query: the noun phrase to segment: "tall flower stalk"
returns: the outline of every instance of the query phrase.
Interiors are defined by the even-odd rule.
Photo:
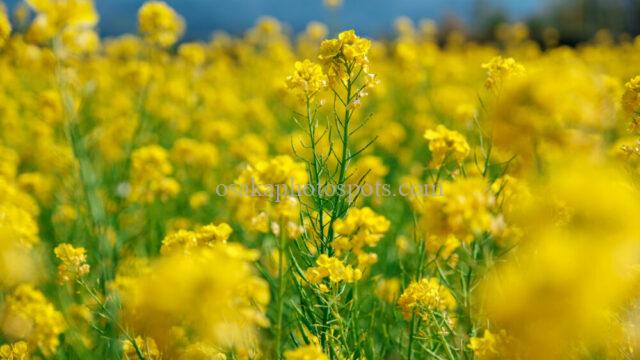
[[[353,181],[349,172],[349,163],[369,146],[373,141],[354,151],[349,138],[364,125],[364,120],[354,126],[356,119],[355,115],[362,104],[362,100],[367,94],[366,90],[376,84],[375,75],[369,72],[369,63],[367,55],[371,45],[369,40],[358,37],[353,30],[340,33],[337,38],[323,41],[320,47],[319,64],[306,60],[296,63],[294,73],[287,78],[287,84],[305,106],[305,111],[297,121],[306,134],[306,139],[303,143],[304,153],[296,151],[297,155],[306,163],[313,192],[302,211],[308,230],[295,244],[295,251],[291,250],[291,259],[298,276],[294,277],[296,288],[299,293],[299,301],[304,303],[297,313],[298,325],[302,330],[302,342],[320,345],[331,359],[340,358],[345,354],[363,356],[360,343],[367,332],[360,328],[358,313],[357,281],[362,277],[363,265],[358,261],[360,253],[345,251],[333,242],[339,238],[348,242],[348,231],[338,235],[336,228],[341,219],[345,217],[357,198],[357,187],[348,187]],[[321,121],[322,108],[327,102],[326,98],[332,99],[332,109],[328,115],[330,120],[326,122]],[[354,180],[360,185],[364,178]]]

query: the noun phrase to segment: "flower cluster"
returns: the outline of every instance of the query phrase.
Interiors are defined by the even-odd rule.
[[[6,8],[4,6],[0,6],[0,48],[2,48],[11,34],[12,27],[6,12]]]
[[[452,312],[456,307],[456,302],[451,292],[446,286],[442,285],[437,278],[426,278],[419,281],[412,282],[402,293],[397,302],[405,317],[408,318],[415,312],[418,316],[422,317],[424,321],[430,322],[434,312],[444,312],[442,313]]]
[[[269,324],[265,311],[270,299],[268,284],[253,271],[252,264],[257,258],[257,252],[236,244],[218,243],[198,250],[194,249],[187,254],[180,252],[167,253],[151,264],[148,270],[140,274],[126,277],[118,288],[122,298],[123,310],[122,319],[138,333],[151,337],[163,351],[164,356],[172,357],[187,350],[185,345],[202,342],[219,349],[253,351],[257,348],[258,331]],[[176,343],[172,329],[180,329],[185,341]]]
[[[28,29],[27,36],[34,40],[42,42],[48,40],[61,33],[68,39],[84,34],[87,32],[92,32],[91,28],[97,24],[99,17],[95,10],[91,0],[30,0],[26,2],[36,11],[37,15]]]
[[[286,84],[289,90],[290,90],[298,96],[300,100],[311,99],[320,91],[327,86],[327,78],[324,74],[321,66],[305,59],[303,62],[296,62],[294,66],[294,73],[286,78]]]
[[[375,76],[369,73],[368,69],[369,61],[367,55],[371,47],[371,42],[367,39],[358,37],[353,29],[340,33],[336,39],[324,40],[320,46],[320,53],[318,57],[324,65],[325,71],[328,77],[330,86],[334,89],[342,81],[355,75],[355,66],[360,67],[366,80],[373,85]]]
[[[5,360],[29,360],[30,356],[27,342],[19,341],[12,344],[6,344],[0,345],[0,359]]]
[[[30,349],[39,349],[45,356],[49,356],[55,352],[58,347],[60,342],[58,336],[64,331],[66,326],[62,314],[57,311],[41,292],[36,289],[31,285],[25,284],[18,286],[10,295],[5,298],[4,306],[0,314],[0,328],[5,336],[15,339],[21,339],[28,343]]]
[[[429,164],[429,168],[438,168],[443,165],[447,159],[453,159],[458,165],[470,154],[470,147],[463,135],[456,131],[450,130],[442,125],[438,125],[435,130],[428,130],[424,133],[424,137],[429,143],[428,147],[431,153],[431,160]]]
[[[505,344],[508,340],[506,332],[502,331],[496,334],[487,329],[485,329],[481,337],[471,337],[469,340],[468,348],[472,350],[475,358],[481,360],[495,360],[503,358],[507,355]]]
[[[162,246],[160,250],[162,254],[168,254],[175,251],[181,251],[185,253],[201,248],[214,246],[215,244],[226,243],[232,232],[232,228],[227,223],[221,223],[217,225],[211,224],[199,228],[194,231],[184,230],[179,230],[166,236],[162,242]]]
[[[61,262],[58,268],[58,278],[60,283],[65,283],[73,281],[89,273],[90,267],[86,262],[86,250],[82,247],[74,247],[69,244],[64,243],[57,246],[54,250],[55,255]]]
[[[489,89],[493,89],[498,87],[509,77],[522,75],[526,69],[512,58],[505,58],[498,56],[493,58],[487,63],[483,64],[482,68],[487,70],[487,78],[485,82],[485,87]]]
[[[176,12],[165,3],[161,1],[149,1],[142,6],[139,11],[138,16],[139,31],[144,35],[147,40],[162,47],[169,47],[175,43],[181,36],[184,31],[184,21]]]
[[[132,153],[131,179],[131,192],[129,196],[133,202],[151,203],[157,199],[164,201],[176,195],[180,190],[180,184],[173,178],[169,176],[174,170],[168,158],[169,156],[165,149],[156,145],[152,145],[137,149]]]
[[[624,92],[622,97],[622,101],[623,107],[626,112],[632,114],[637,114],[640,110],[640,76],[636,76],[628,81],[624,86]]]
[[[345,265],[343,261],[335,257],[330,257],[327,255],[321,254],[316,261],[316,266],[308,268],[305,272],[305,276],[308,281],[313,284],[319,284],[321,290],[326,291],[328,290],[325,284],[321,284],[323,279],[328,278],[331,283],[338,283],[343,282],[351,283],[358,280],[362,277],[362,273],[360,269],[355,269],[349,265]]]
[[[289,238],[295,238],[303,232],[303,228],[300,222],[300,202],[293,192],[297,192],[303,186],[307,185],[308,176],[304,163],[295,162],[290,156],[279,156],[272,159],[258,162],[253,166],[248,166],[236,180],[235,184],[239,190],[239,194],[232,192],[233,200],[236,204],[236,216],[247,224],[249,228],[262,233],[271,232],[278,235],[282,229]]]
[[[364,259],[366,255],[363,250],[364,246],[375,247],[379,241],[390,228],[390,221],[383,216],[377,214],[369,207],[363,208],[355,208],[351,209],[345,218],[337,219],[334,223],[334,231],[338,236],[331,244],[337,255],[339,256],[347,251],[353,251],[357,256],[365,255]]]
[[[422,215],[421,222],[423,231],[428,237],[428,245],[431,252],[443,251],[450,254],[462,242],[469,243],[473,241],[474,237],[491,229],[495,217],[492,211],[495,201],[495,196],[490,190],[488,185],[480,178],[467,178],[451,182],[444,182],[443,187],[447,192],[447,196],[436,196],[427,198],[422,201],[416,201],[414,204],[418,213]]]

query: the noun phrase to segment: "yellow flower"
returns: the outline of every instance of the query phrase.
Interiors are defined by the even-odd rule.
[[[634,114],[640,111],[640,76],[636,76],[630,80],[625,84],[625,89],[623,94],[622,101],[623,107],[625,111],[631,114]]]
[[[316,267],[308,268],[305,272],[305,276],[310,283],[317,284],[323,279],[328,277],[332,283],[338,283],[343,281],[349,283],[357,281],[362,277],[362,273],[360,269],[355,269],[349,265],[345,265],[339,258],[331,257],[325,254],[321,254],[316,261]]]
[[[472,350],[476,359],[481,360],[496,360],[505,358],[506,354],[503,348],[506,340],[506,334],[503,330],[501,333],[497,334],[492,333],[489,329],[485,329],[482,337],[470,337],[467,347]]]
[[[238,244],[225,244],[219,243],[190,253],[174,252],[161,256],[153,262],[145,273],[128,277],[120,290],[123,310],[121,316],[122,321],[137,333],[146,334],[154,339],[160,349],[166,349],[173,339],[171,328],[184,327],[193,342],[203,341],[226,351],[256,349],[260,328],[269,325],[265,312],[270,299],[270,292],[268,283],[256,274],[252,262],[256,260],[258,254]]]
[[[59,345],[59,341],[58,337],[65,329],[65,324],[62,316],[45,297],[42,293],[29,284],[18,285],[13,292],[6,297],[3,310],[0,314],[0,331],[9,338],[22,339],[26,341],[30,347],[37,348],[46,356],[50,356],[55,352]]]
[[[432,157],[429,166],[431,168],[438,168],[443,165],[444,161],[447,159],[453,159],[456,163],[461,164],[464,159],[470,154],[470,148],[463,135],[455,131],[448,129],[442,125],[438,125],[435,130],[428,130],[425,132],[424,137],[429,143],[429,148]]]
[[[214,347],[209,344],[202,342],[197,342],[188,345],[184,350],[180,352],[179,360],[227,360],[226,355],[218,349]]]
[[[418,212],[422,215],[420,222],[422,229],[428,237],[428,249],[435,251],[454,251],[458,242],[471,243],[476,235],[490,230],[494,217],[491,211],[495,202],[495,196],[489,191],[489,186],[483,178],[466,178],[443,182],[443,186],[446,196],[431,196],[415,204]]]
[[[153,339],[149,337],[145,337],[144,339],[140,336],[135,336],[135,344],[140,351],[144,357],[144,359],[155,360],[159,360],[162,358],[160,352],[156,343]],[[136,349],[133,344],[130,340],[125,340],[123,343],[123,360],[133,359],[137,359],[139,357],[137,353]]]
[[[209,195],[206,191],[200,191],[193,194],[189,197],[189,204],[192,209],[197,210],[201,208],[206,205],[209,201],[210,200]]]
[[[10,234],[11,239],[18,244],[27,248],[30,248],[40,242],[38,224],[31,214],[19,207],[9,204],[0,204],[0,230],[3,230],[6,234]]]
[[[337,39],[324,40],[320,46],[320,53],[318,57],[324,64],[329,81],[330,86],[333,88],[343,80],[348,77],[348,68],[352,70],[353,63],[359,65],[363,73],[363,77],[367,83],[367,87],[370,87],[376,83],[375,75],[368,73],[368,61],[367,54],[371,46],[371,42],[367,39],[361,38],[357,36],[354,30],[348,30],[339,34]],[[365,96],[363,92],[355,96]]]
[[[487,70],[487,78],[485,82],[485,87],[489,89],[495,88],[502,84],[505,79],[512,76],[518,76],[524,73],[525,69],[522,65],[518,63],[512,58],[503,58],[498,56],[491,59],[488,63],[482,64],[482,68]]]
[[[160,1],[149,1],[142,6],[138,13],[138,20],[139,30],[145,37],[149,41],[163,47],[169,47],[175,43],[181,36],[184,31],[184,21],[175,11],[164,2]]]
[[[129,195],[132,200],[141,202],[150,203],[158,198],[163,202],[179,193],[180,187],[176,180],[168,176],[172,173],[173,169],[168,159],[167,151],[161,147],[156,145],[152,145],[137,149],[132,154],[131,183],[131,192]]]
[[[215,244],[226,243],[232,232],[232,228],[227,223],[221,223],[218,225],[210,224],[199,228],[195,231],[179,230],[166,236],[162,242],[161,253],[164,254],[168,254],[177,251],[188,253],[199,248],[215,246]]]
[[[203,44],[197,43],[186,43],[181,45],[178,49],[178,53],[179,57],[189,64],[195,66],[200,66],[205,62],[206,58],[206,50]]]
[[[387,279],[381,279],[378,283],[374,292],[379,298],[388,303],[394,303],[397,299],[400,292],[401,286],[400,279],[396,278],[391,278]]]
[[[450,290],[439,282],[438,278],[426,278],[419,281],[412,282],[404,291],[398,300],[398,305],[403,312],[405,318],[410,318],[415,310],[417,315],[422,317],[424,321],[430,321],[431,312],[439,311],[445,313],[453,311],[456,307],[456,302]]]
[[[45,204],[49,204],[52,198],[52,194],[54,186],[53,179],[42,173],[33,172],[29,173],[24,173],[20,174],[17,180],[20,187],[30,193],[42,203]]]
[[[354,30],[348,30],[339,34],[338,38],[342,43],[342,51],[345,57],[348,61],[355,60],[362,62],[367,62],[366,56],[368,52],[371,47],[371,42],[367,39],[361,38],[357,36]]]
[[[61,262],[58,268],[58,277],[60,282],[63,283],[73,281],[90,272],[90,267],[86,262],[86,250],[82,247],[76,248],[69,244],[60,244],[53,250],[56,256]]]
[[[286,79],[286,84],[289,90],[290,90],[303,101],[308,98],[311,99],[321,90],[327,85],[327,78],[324,74],[321,66],[305,59],[303,62],[296,62],[294,66],[295,69],[292,75],[288,76]]]
[[[2,48],[10,36],[12,29],[10,21],[7,15],[6,8],[0,3],[0,48]]]
[[[335,220],[334,225],[334,229],[335,233],[342,236],[335,239],[332,245],[338,255],[347,250],[352,250],[355,254],[360,254],[364,246],[374,247],[389,229],[390,225],[390,221],[383,216],[377,214],[368,206],[363,208],[351,208],[345,218]]]
[[[284,356],[285,360],[327,360],[330,358],[325,354],[323,353],[322,348],[318,345],[314,344],[310,344],[299,347],[294,350],[285,351]]]
[[[28,345],[25,341],[20,341],[10,344],[5,344],[0,346],[0,360],[30,360],[30,355]]]
[[[68,28],[63,31],[62,42],[64,46],[64,50],[72,54],[79,55],[86,55],[94,53],[100,49],[100,38],[96,31],[92,29],[82,28]]]
[[[97,24],[99,17],[95,10],[91,0],[27,0],[28,5],[35,10],[37,14],[28,31],[27,35],[38,41],[45,41],[60,33],[67,28],[90,28]]]

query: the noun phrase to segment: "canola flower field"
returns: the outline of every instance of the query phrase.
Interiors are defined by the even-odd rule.
[[[147,1],[138,12],[139,33],[103,40],[94,32],[99,19],[91,0],[30,0],[13,10],[0,10],[0,359],[285,359],[289,360],[382,359],[634,359],[640,357],[640,140],[640,40],[625,39],[615,42],[605,30],[590,42],[573,48],[557,45],[557,33],[548,30],[543,45],[531,41],[524,25],[501,25],[496,44],[478,44],[453,31],[441,44],[434,23],[397,20],[397,37],[383,41],[363,38],[354,29],[330,33],[325,25],[312,22],[300,36],[290,36],[276,19],[262,18],[240,38],[218,33],[207,42],[179,43],[186,25],[180,15],[163,2]],[[436,189],[402,196],[328,191],[346,187],[361,189],[383,184],[393,189]],[[279,185],[301,186],[318,183],[325,192],[281,193]],[[219,193],[220,185],[257,186],[259,194]]]

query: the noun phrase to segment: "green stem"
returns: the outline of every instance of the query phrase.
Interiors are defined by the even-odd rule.
[[[278,248],[279,252],[278,259],[278,282],[277,305],[277,312],[276,316],[277,320],[276,333],[276,359],[278,360],[282,359],[282,344],[283,322],[285,287],[284,265],[285,255],[285,233],[284,222],[281,221]]]
[[[407,353],[407,360],[411,360],[413,356],[413,346],[415,330],[416,315],[414,310],[412,314],[410,325],[409,339]]]
[[[64,73],[64,68],[61,58],[61,39],[57,36],[54,40],[54,53],[56,57],[56,79],[60,96],[62,100],[66,123],[67,128],[66,133],[75,158],[78,163],[80,179],[84,194],[85,199],[89,212],[88,221],[91,225],[93,233],[98,239],[99,252],[101,256],[100,262],[102,281],[102,287],[106,286],[106,282],[112,277],[111,269],[113,252],[113,248],[106,234],[108,223],[105,209],[98,194],[99,185],[97,176],[93,168],[78,125],[78,118],[71,95],[67,92],[67,85]]]
[[[343,118],[342,141],[342,151],[340,163],[339,175],[337,185],[339,187],[344,185],[346,177],[348,148],[349,142],[349,127],[350,119],[352,114],[349,108],[351,102],[352,90],[351,72],[349,68],[347,73],[349,77],[346,88],[347,92],[344,119]],[[341,212],[343,197],[345,195],[337,195],[335,198],[328,231],[328,243],[331,243],[334,237],[333,224]]]
[[[140,360],[146,360],[142,352],[137,344],[135,340],[124,328],[116,319],[112,317],[109,310],[106,305],[93,291],[83,280],[79,279],[77,281],[100,307],[104,314],[111,322],[115,324],[122,333],[132,344]]]
[[[321,247],[325,246],[324,239],[324,218],[323,203],[319,188],[320,180],[320,168],[316,146],[315,131],[315,120],[311,113],[311,100],[309,96],[307,96],[306,103],[306,107],[308,124],[308,128],[312,152],[312,165],[313,175],[311,179],[313,187],[314,186],[318,185],[318,193],[315,197],[316,205],[318,212],[318,227]]]

